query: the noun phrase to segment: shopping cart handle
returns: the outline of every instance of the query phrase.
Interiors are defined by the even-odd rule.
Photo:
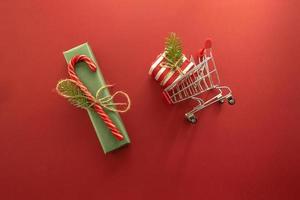
[[[212,48],[212,41],[209,37],[208,39],[206,39],[204,46],[206,49]]]
[[[202,48],[198,51],[192,55],[193,58],[196,65],[198,65],[201,60],[202,62],[202,60],[204,53],[205,49],[210,49],[212,46],[212,42],[210,38],[206,39],[206,40],[204,44],[204,48]]]
[[[204,50],[202,47],[201,49],[197,51],[197,52],[192,55],[193,58],[196,65],[200,63],[199,62],[204,54]]]

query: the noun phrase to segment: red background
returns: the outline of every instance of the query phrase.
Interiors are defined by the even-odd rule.
[[[277,0],[219,1],[181,0],[159,1],[124,0],[104,1],[89,0],[79,1],[43,1],[33,0],[21,1],[12,0],[1,2],[0,95],[0,198],[5,200],[16,199],[205,199],[273,199],[299,199],[300,179],[299,88],[299,45],[299,5],[297,1]],[[76,109],[53,91],[59,79],[67,77],[66,65],[62,52],[87,41],[91,44],[107,83],[117,83],[118,88],[127,91],[133,102],[132,110],[122,116],[132,141],[132,145],[108,155],[103,154],[90,121],[85,111]],[[164,39],[170,31],[178,33],[184,44],[187,56],[200,48],[207,37],[212,37],[214,52],[222,83],[231,87],[237,100],[236,106],[214,105],[197,114],[199,122],[194,126],[184,122],[183,115],[190,108],[188,104],[172,105],[163,104],[160,94],[161,87],[147,75],[150,64],[163,49]]]

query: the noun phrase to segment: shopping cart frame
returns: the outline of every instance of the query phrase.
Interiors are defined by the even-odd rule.
[[[194,56],[195,57],[191,56],[190,61],[194,63],[195,67],[191,70],[182,76],[171,85],[164,89],[163,95],[167,101],[171,104],[178,103],[190,99],[194,100],[198,103],[193,109],[186,113],[185,112],[185,117],[189,122],[193,124],[197,123],[197,118],[195,115],[195,113],[213,104],[218,102],[222,104],[226,101],[231,105],[235,105],[235,100],[233,97],[231,89],[227,86],[221,86],[218,72],[214,58],[212,54],[212,48],[211,41],[207,40],[205,43],[205,47],[199,51],[198,55]],[[213,90],[217,91],[217,94],[210,98],[205,100],[199,96],[202,94]]]

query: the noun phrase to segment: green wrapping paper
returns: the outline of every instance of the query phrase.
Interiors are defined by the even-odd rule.
[[[105,81],[103,77],[98,64],[88,43],[84,43],[63,53],[67,63],[76,55],[85,55],[92,59],[97,66],[97,72],[92,72],[89,68],[86,63],[82,62],[76,63],[75,70],[78,76],[83,83],[89,90],[94,97],[96,93],[101,86],[106,85]],[[95,130],[98,138],[102,146],[104,152],[107,153],[114,150],[119,148],[126,144],[131,143],[127,133],[122,121],[119,115],[119,113],[106,110],[105,111],[120,131],[125,138],[121,141],[116,140],[106,125],[94,110],[92,108],[87,110],[88,114],[91,120]],[[103,92],[104,96],[110,95],[109,91],[107,88]]]

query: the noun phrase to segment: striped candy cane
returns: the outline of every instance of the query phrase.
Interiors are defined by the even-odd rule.
[[[117,140],[123,140],[124,138],[123,136],[109,117],[104,111],[102,107],[97,103],[95,103],[95,99],[93,95],[89,92],[88,88],[82,83],[78,77],[75,72],[75,68],[74,67],[76,63],[81,61],[86,63],[92,72],[96,72],[97,67],[96,66],[94,62],[88,57],[84,55],[77,55],[72,58],[68,64],[68,72],[72,80],[74,80],[78,86],[84,93],[87,98],[92,104],[93,109],[94,109],[99,116],[104,122],[110,130],[111,132]]]

